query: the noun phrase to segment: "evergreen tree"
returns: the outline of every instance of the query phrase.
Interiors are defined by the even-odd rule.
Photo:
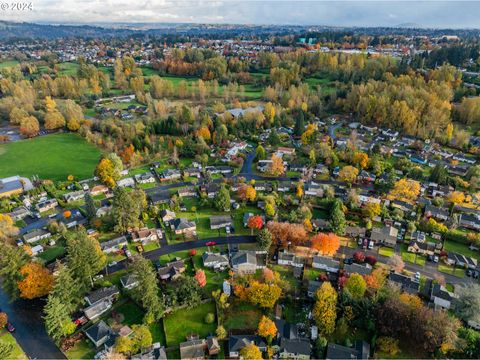
[[[22,280],[22,276],[20,270],[24,265],[28,263],[29,259],[23,248],[18,247],[3,243],[0,243],[0,276],[2,279],[2,288],[9,296],[12,301],[18,298],[19,294],[18,282]]]
[[[338,235],[343,235],[345,230],[346,224],[345,215],[342,209],[343,205],[341,201],[337,199],[338,200],[335,200],[332,206],[331,213],[331,226],[333,231]]]
[[[260,248],[261,249],[267,251],[270,247],[272,243],[272,235],[268,229],[264,228],[265,229],[260,230],[258,234],[257,235],[257,243]]]
[[[62,262],[57,261],[57,268],[54,285],[50,295],[59,299],[62,304],[64,304],[68,312],[70,313],[74,311],[79,303],[79,298],[80,300],[82,296],[78,282],[74,278],[72,272],[67,265],[60,263]]]
[[[142,257],[139,256],[135,258],[132,266],[133,274],[136,278],[139,284],[132,290],[132,294],[135,300],[142,304],[142,306],[146,311],[145,318],[145,322],[150,323],[159,319],[163,314],[163,304],[159,294],[159,289],[157,283],[157,278],[156,273],[150,261]]]
[[[300,111],[297,116],[294,128],[294,134],[298,136],[302,135],[302,134],[305,130],[305,119],[304,112],[302,111]]]
[[[222,185],[220,189],[216,195],[215,194],[214,203],[216,208],[220,211],[226,211],[224,212],[230,211],[230,193],[228,189],[227,189],[225,185]]]
[[[87,218],[90,220],[94,218],[96,214],[96,209],[93,198],[92,197],[90,193],[87,193],[85,196],[85,203]]]
[[[62,301],[57,296],[49,295],[47,303],[44,309],[45,317],[44,315],[45,325],[46,329],[49,336],[56,341],[58,341],[63,337],[72,334],[75,330],[76,326],[72,321],[66,304],[62,303]]]
[[[147,204],[146,200],[146,196],[143,190],[128,191],[124,188],[116,188],[112,208],[112,216],[115,223],[115,231],[123,233],[127,231],[129,228],[138,227],[142,225],[140,218],[141,213]]]

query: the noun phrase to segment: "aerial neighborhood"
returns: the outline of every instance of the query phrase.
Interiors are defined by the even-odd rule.
[[[435,30],[384,29],[381,35],[372,30],[309,29],[301,27],[257,28],[258,37],[249,37],[248,27],[212,27],[182,28],[191,37],[138,31],[137,36],[102,37],[102,28],[91,28],[88,37],[50,37],[0,42],[0,263],[1,291],[0,314],[0,358],[42,358],[25,340],[30,327],[42,335],[40,348],[45,358],[92,359],[297,359],[480,358],[480,120],[478,32],[459,32],[458,38]],[[29,304],[27,313],[18,310],[20,304]]]

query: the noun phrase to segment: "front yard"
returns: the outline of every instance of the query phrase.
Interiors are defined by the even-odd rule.
[[[234,329],[247,330],[252,330],[257,329],[258,324],[262,315],[262,313],[258,308],[251,304],[246,302],[243,302],[235,298],[230,301],[230,306],[228,312],[227,310],[226,319],[224,325],[227,331]]]

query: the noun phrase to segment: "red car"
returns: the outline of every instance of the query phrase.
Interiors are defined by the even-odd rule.
[[[216,242],[214,241],[210,241],[206,243],[206,246],[212,246],[216,245]]]

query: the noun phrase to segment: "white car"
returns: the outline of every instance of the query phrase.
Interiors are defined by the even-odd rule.
[[[117,262],[115,261],[113,261],[109,263],[108,266],[111,267],[117,265]]]
[[[368,245],[368,249],[371,249],[369,250],[373,249],[374,245],[374,242],[372,241],[370,241]]]

